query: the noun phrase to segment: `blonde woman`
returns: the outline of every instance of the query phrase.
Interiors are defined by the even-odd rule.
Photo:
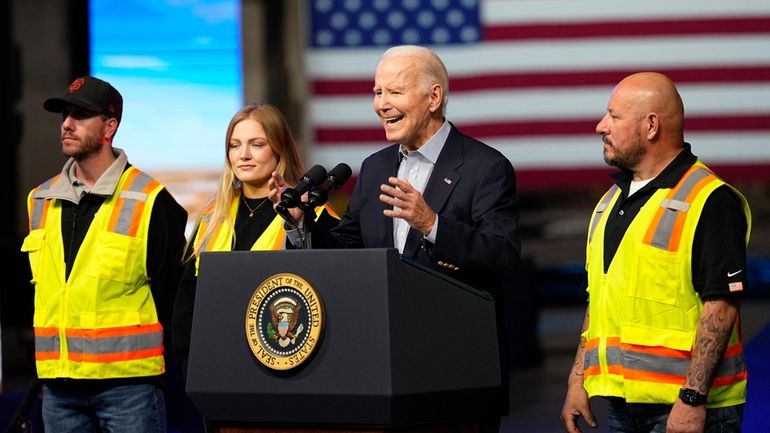
[[[200,253],[206,251],[279,250],[284,248],[286,238],[282,218],[277,215],[270,200],[268,182],[274,173],[281,175],[289,185],[296,185],[303,171],[293,138],[285,118],[275,107],[265,104],[253,104],[244,107],[234,115],[227,128],[225,147],[225,161],[218,191],[204,208],[187,245],[185,256],[185,267],[174,307],[173,328],[174,351],[182,367],[186,371]],[[336,226],[337,220],[330,208],[319,208],[318,223],[330,227]]]

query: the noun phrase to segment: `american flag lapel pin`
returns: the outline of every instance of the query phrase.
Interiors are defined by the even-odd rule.
[[[446,177],[443,179],[446,184],[451,185],[452,181],[452,180]]]

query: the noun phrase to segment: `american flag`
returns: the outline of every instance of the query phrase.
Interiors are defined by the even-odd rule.
[[[692,143],[694,153],[726,179],[733,181],[770,180],[770,0],[734,0],[698,1],[647,0],[638,2],[554,0],[309,0],[307,13],[310,26],[304,63],[310,90],[309,114],[313,162],[330,166],[344,161],[356,169],[365,157],[387,144],[372,108],[373,75],[381,55],[388,46],[406,43],[429,46],[445,61],[450,77],[447,117],[464,133],[474,136],[506,154],[518,172],[520,190],[584,186],[593,181],[607,184],[601,142],[593,130],[604,113],[612,86],[629,73],[652,70],[665,73],[676,82],[686,105],[686,140]]]

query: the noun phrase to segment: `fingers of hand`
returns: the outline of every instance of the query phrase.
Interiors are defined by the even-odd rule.
[[[406,193],[410,193],[415,190],[410,183],[404,179],[400,179],[396,177],[389,177],[388,182],[396,188]]]

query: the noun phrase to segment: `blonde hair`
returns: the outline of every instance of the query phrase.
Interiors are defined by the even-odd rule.
[[[221,173],[218,191],[205,207],[201,215],[205,214],[205,210],[213,207],[213,211],[199,242],[195,242],[195,238],[191,237],[188,241],[187,250],[193,242],[193,254],[184,260],[199,256],[202,247],[213,235],[220,224],[227,224],[234,228],[234,221],[229,212],[234,201],[240,199],[242,188],[241,182],[236,178],[228,156],[229,143],[235,126],[240,122],[247,119],[252,119],[260,123],[265,132],[268,143],[276,156],[277,162],[276,172],[282,175],[289,185],[295,185],[302,175],[303,169],[291,131],[285,118],[278,109],[271,105],[258,103],[248,105],[239,110],[232,118],[227,128],[225,139],[225,155],[223,169]],[[196,228],[201,229],[201,217],[199,217]]]

